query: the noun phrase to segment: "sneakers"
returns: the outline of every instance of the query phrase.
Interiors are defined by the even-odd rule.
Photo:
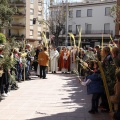
[[[11,96],[10,95],[9,91],[7,94],[6,92],[7,96]]]
[[[5,93],[1,94],[2,97],[6,97],[9,96]]]

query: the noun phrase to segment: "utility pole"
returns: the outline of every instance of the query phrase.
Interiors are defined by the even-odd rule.
[[[66,36],[65,45],[68,46],[68,0],[66,0]]]

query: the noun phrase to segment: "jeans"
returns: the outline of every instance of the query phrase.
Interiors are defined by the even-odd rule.
[[[22,70],[23,69],[19,68],[18,73],[18,81],[21,80],[22,80]]]
[[[25,69],[25,73],[26,79],[29,79],[29,75],[30,67],[30,61],[27,61],[27,67]]]
[[[40,64],[40,78],[44,78],[42,79],[46,78],[46,70],[47,66],[41,66]]]

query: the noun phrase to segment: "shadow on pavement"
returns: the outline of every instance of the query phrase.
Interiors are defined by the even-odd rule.
[[[56,73],[58,74],[53,74],[62,77],[61,79],[67,81],[67,84],[63,84],[63,88],[62,90],[58,89],[58,91],[64,91],[58,95],[62,95],[64,92],[65,91],[69,93],[68,96],[61,97],[62,102],[63,106],[67,108],[70,111],[66,112],[62,112],[55,114],[48,114],[41,111],[38,111],[34,114],[38,116],[29,120],[107,120],[105,119],[110,120],[108,113],[103,113],[99,112],[99,113],[93,115],[88,113],[89,109],[90,111],[91,103],[91,97],[92,96],[88,95],[87,96],[86,87],[81,86],[78,80],[77,79],[76,75],[70,74],[66,74]],[[57,109],[62,106],[59,106],[58,104]]]

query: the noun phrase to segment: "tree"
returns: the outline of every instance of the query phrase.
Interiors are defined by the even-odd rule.
[[[111,16],[113,17],[115,22],[118,23],[120,22],[119,19],[120,21],[120,6],[116,5],[114,5],[111,9]]]
[[[57,46],[58,46],[58,44],[59,40],[58,42],[59,38],[58,40],[60,33],[64,27],[66,20],[66,3],[65,3],[62,1],[58,3],[56,3],[56,5],[51,4],[49,8],[50,11],[48,20],[41,20],[43,21],[38,20],[40,24],[44,24],[43,23],[47,24],[47,26],[48,26],[51,33],[54,37],[54,41],[53,44]]]
[[[120,5],[118,4],[119,5],[114,5],[111,9],[111,16],[113,17],[115,24],[116,28],[115,26],[115,38],[119,38],[119,34],[120,26]]]
[[[0,31],[5,28],[11,25],[10,24],[10,23],[12,19],[12,16],[16,11],[17,10],[16,7],[11,7],[9,3],[11,2],[8,0],[0,0]]]

